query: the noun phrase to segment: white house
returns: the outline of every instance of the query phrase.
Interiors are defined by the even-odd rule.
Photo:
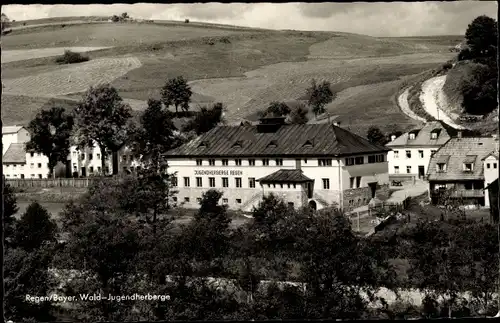
[[[367,140],[337,126],[329,124],[286,125],[283,118],[263,118],[259,125],[220,126],[181,146],[166,153],[170,172],[176,174],[174,182],[178,189],[177,202],[184,203],[186,207],[197,207],[203,193],[212,188],[220,190],[224,193],[222,202],[231,208],[249,211],[267,194],[272,193],[284,198],[291,206],[298,207],[306,205],[319,209],[333,204],[347,210],[366,204],[377,195],[388,194],[388,177],[387,148],[373,144]]]
[[[424,127],[407,132],[398,137],[393,136],[390,142],[385,145],[393,150],[388,153],[389,171],[390,176],[409,176],[423,179],[428,171],[428,166],[432,155],[451,138],[443,126],[440,121],[427,122]]]
[[[3,173],[7,179],[40,178],[47,178],[49,174],[48,159],[47,157],[38,153],[25,152],[25,143],[11,143],[5,154],[3,156]]]
[[[13,125],[15,126],[8,126],[2,127],[2,155],[4,155],[11,143],[24,143],[29,141],[30,135],[26,128],[19,126]]]
[[[498,137],[494,135],[495,141],[495,149],[483,158],[484,167],[483,165],[484,173],[484,187],[486,188],[492,183],[499,177],[499,146]],[[485,206],[489,207],[490,204],[488,190],[487,188],[485,191]]]

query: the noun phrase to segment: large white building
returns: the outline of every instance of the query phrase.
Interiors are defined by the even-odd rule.
[[[428,171],[428,166],[432,155],[450,139],[450,136],[439,120],[426,123],[424,127],[407,132],[398,137],[392,136],[391,141],[386,146],[393,150],[388,153],[389,174],[395,177],[400,176],[402,177],[425,178]]]
[[[11,143],[23,143],[29,141],[30,136],[28,131],[24,127],[15,125],[13,126],[8,126],[2,127],[2,157],[9,147]]]
[[[264,118],[259,125],[220,126],[175,149],[169,151],[166,155],[169,165],[169,173],[175,173],[177,191],[177,203],[189,207],[197,207],[203,193],[210,189],[217,189],[223,192],[223,203],[234,209],[248,211],[260,201],[265,194],[272,193],[284,198],[291,206],[298,207],[306,205],[318,209],[331,205],[335,205],[346,210],[368,204],[372,198],[388,194],[388,169],[387,156],[388,148],[372,144],[367,140],[337,126],[329,124],[286,125],[283,118]]]
[[[42,178],[47,178],[49,173],[48,162],[48,158],[45,156],[38,153],[25,152],[25,143],[11,143],[3,156],[2,163],[3,169],[3,173],[7,179]]]

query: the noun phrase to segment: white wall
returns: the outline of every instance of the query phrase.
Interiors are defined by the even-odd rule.
[[[427,172],[429,163],[431,157],[432,151],[437,151],[440,146],[436,146],[434,147],[391,147],[393,150],[388,153],[388,164],[389,174],[397,174],[395,167],[398,166],[399,168],[399,174],[407,174],[407,166],[411,166],[411,172],[408,174],[417,175],[418,177],[418,172],[419,166],[424,166],[424,176]],[[406,158],[406,151],[411,151],[411,158]],[[419,151],[423,151],[423,159],[420,155]],[[395,156],[398,155],[398,158]]]
[[[26,164],[3,164],[3,171],[6,177],[10,179],[17,178],[21,179],[23,174],[25,179],[34,178],[47,178],[49,173],[48,161],[47,157],[41,154],[33,153],[33,158],[30,153],[26,153]]]
[[[490,156],[484,160],[484,179],[485,177],[484,186],[486,187],[491,183],[498,178],[500,164],[499,166],[499,160],[493,156]],[[488,190],[485,190],[485,207],[489,207],[490,206],[489,199],[489,195]]]

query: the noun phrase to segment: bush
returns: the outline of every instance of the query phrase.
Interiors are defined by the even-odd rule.
[[[83,54],[73,52],[69,50],[65,50],[64,54],[63,55],[56,58],[56,63],[61,64],[71,64],[84,62],[89,60],[89,57],[82,55]]]
[[[185,19],[184,23],[185,21],[185,23],[189,23],[189,19]]]
[[[446,71],[452,68],[453,67],[452,63],[446,62],[448,63],[445,63],[442,67],[443,70]]]

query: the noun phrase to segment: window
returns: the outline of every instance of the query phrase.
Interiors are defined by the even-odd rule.
[[[200,203],[202,199],[199,197],[197,198],[196,199],[197,203]]]
[[[190,178],[188,177],[184,177],[184,187],[190,187]]]
[[[184,202],[190,203],[188,202],[190,202],[190,198],[188,197],[184,197]]]
[[[49,163],[48,164],[47,162],[46,167],[49,168]]]
[[[368,156],[368,163],[375,163],[376,161],[376,155],[372,155]]]
[[[415,138],[415,133],[410,133],[409,135],[409,139],[412,140],[416,139]]]
[[[249,166],[255,166],[255,159],[249,159],[248,162],[249,162]]]
[[[101,168],[99,165],[97,168],[98,173],[101,173]]]
[[[438,133],[436,132],[432,132],[431,135],[431,139],[437,139],[438,137]]]
[[[101,155],[98,153],[97,152],[96,157],[99,161],[101,159]]]
[[[406,150],[406,158],[409,159],[411,158],[411,151],[410,150]]]
[[[35,174],[31,174],[31,177],[34,178],[35,178]]]
[[[463,171],[468,172],[472,172],[473,170],[473,164],[471,163],[464,163],[463,166]]]
[[[235,159],[235,165],[237,166],[241,166],[242,164],[242,160],[240,159]]]
[[[242,202],[242,200],[240,199],[236,199],[236,203],[239,204],[243,203]]]
[[[209,186],[211,187],[215,187],[215,178],[213,177],[209,177]]]
[[[235,183],[237,188],[241,188],[242,186],[242,179],[240,177],[236,177],[235,179]]]
[[[42,179],[42,174],[38,174],[38,178],[41,179]]]
[[[322,167],[328,166],[332,166],[332,160],[330,159],[318,159],[318,166],[324,166]]]
[[[34,163],[30,163],[30,168],[34,168]]]
[[[196,164],[197,166],[201,166],[202,164],[202,159],[196,159]]]
[[[348,166],[354,165],[354,158],[346,158],[345,161],[345,165]]]
[[[262,162],[263,166],[269,166],[269,159],[262,159]]]
[[[406,167],[407,173],[408,174],[412,173],[411,172],[411,166],[408,166]]]
[[[178,178],[176,177],[172,177],[172,182],[171,180],[172,186],[177,187],[178,185]],[[125,166],[124,169],[125,170],[126,170]]]
[[[497,169],[497,163],[493,163],[493,168],[496,169]]]
[[[276,161],[276,166],[282,166],[283,164],[283,159],[278,159],[274,160]]]
[[[303,161],[304,161],[304,164],[307,164],[308,159],[307,161],[306,157]]]
[[[41,153],[37,153],[37,156],[40,157],[41,155]]]
[[[486,166],[487,169],[490,169],[490,163],[487,163]]]
[[[34,152],[31,152],[30,155],[32,157],[34,157]]]
[[[215,166],[215,159],[210,159],[208,160],[209,162],[209,166]]]
[[[359,188],[361,187],[361,177],[359,176],[357,177],[356,178],[356,187]]]
[[[364,164],[364,157],[355,157],[355,164],[357,165]]]
[[[223,177],[222,180],[222,186],[224,187],[228,187],[228,179],[227,177]]]
[[[255,188],[255,178],[250,178],[248,179],[249,183],[249,188]]]
[[[197,187],[202,187],[202,177],[196,177],[196,181]]]
[[[10,174],[7,174],[6,177],[10,177]]]
[[[471,190],[473,189],[473,185],[472,182],[465,182],[464,184],[464,188],[467,190]]]
[[[228,166],[228,159],[222,159],[222,165],[224,166]]]
[[[81,160],[85,160],[85,154],[83,154],[85,153],[81,154],[80,158]]]
[[[397,159],[399,158],[399,152],[400,151],[396,150],[392,153],[394,153],[394,158]]]
[[[436,152],[436,150],[431,150],[430,152],[431,154],[431,158]]]
[[[324,178],[322,179],[323,185],[323,189],[330,189],[330,182],[328,178]]]
[[[280,184],[280,188],[282,188],[283,190],[284,187],[282,183]]]
[[[42,168],[42,164],[40,163],[37,164],[38,168]]]
[[[223,198],[223,200],[222,198],[223,204],[228,204],[228,199],[227,198]]]
[[[9,168],[9,165],[6,165],[6,168]]]
[[[94,170],[92,166],[89,167],[89,172],[92,173],[94,172]]]
[[[89,153],[89,160],[92,160],[93,158],[93,154],[91,153]],[[124,162],[125,160],[125,155],[124,157]]]
[[[13,167],[16,168],[17,168],[17,164],[13,164]]]
[[[380,155],[376,155],[376,162],[385,162],[385,155],[381,154]]]
[[[394,166],[394,173],[399,174],[399,166]]]
[[[418,152],[419,156],[419,158],[424,158],[424,151],[423,150],[419,150]]]

